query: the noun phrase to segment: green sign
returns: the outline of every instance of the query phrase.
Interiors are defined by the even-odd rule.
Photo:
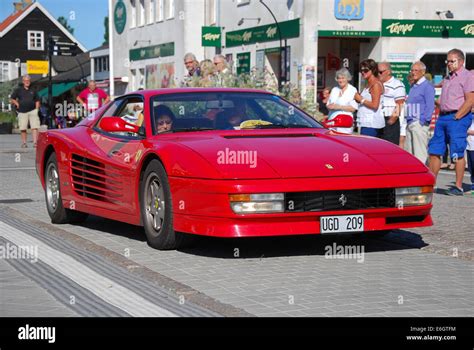
[[[380,37],[381,33],[378,31],[370,31],[342,30],[321,30],[319,31],[318,32],[318,36],[321,37]]]
[[[408,20],[382,19],[382,36],[389,37],[395,36],[400,37],[437,37],[439,38],[447,36],[451,38],[474,38],[474,21],[454,20],[447,20],[443,21],[437,20]]]
[[[226,47],[236,47],[234,46],[253,44],[259,42],[275,41],[280,39],[276,24],[272,24],[270,25],[265,25],[226,33]],[[280,22],[279,23],[282,39],[298,38],[300,34],[300,20],[298,19],[288,21]]]
[[[135,49],[129,50],[129,57],[130,61],[135,61],[152,58],[161,57],[173,56],[175,51],[174,42],[170,42],[172,43],[168,43],[157,45],[151,46]]]
[[[410,85],[407,78],[409,73],[410,73],[412,62],[391,62],[391,67],[392,75],[397,79],[404,83],[407,93],[408,93],[410,86]]]
[[[245,52],[247,53],[241,53],[237,54],[237,74],[239,75],[243,73],[250,73],[251,57],[251,53],[249,52]]]
[[[115,30],[116,30],[118,34],[122,34],[123,30],[124,31],[127,19],[126,9],[126,5],[124,4],[122,0],[119,0],[116,5],[114,9],[114,22]]]
[[[218,27],[213,26],[209,27],[202,27],[202,46],[205,47],[221,47],[221,38],[222,36],[221,31],[221,27]]]

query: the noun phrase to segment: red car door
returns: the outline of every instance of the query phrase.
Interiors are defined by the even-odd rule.
[[[72,175],[74,188],[85,204],[132,215],[138,214],[139,208],[137,201],[137,188],[138,165],[141,157],[144,153],[145,147],[145,130],[143,118],[143,98],[139,96],[128,96],[114,102],[101,118],[111,116],[125,119],[130,122],[142,123],[143,133],[138,134],[122,133],[109,133],[100,129],[100,120],[94,127],[88,128],[87,142],[88,146],[86,152],[81,155],[72,155]],[[141,113],[140,118],[136,118]]]

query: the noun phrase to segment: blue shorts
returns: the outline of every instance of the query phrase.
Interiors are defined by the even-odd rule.
[[[451,159],[459,159],[463,158],[467,147],[467,132],[472,123],[472,114],[470,113],[458,120],[454,120],[455,113],[451,114],[445,115],[439,117],[436,123],[434,134],[428,145],[428,153],[431,155],[443,156],[445,154],[447,143],[450,147],[450,155]]]

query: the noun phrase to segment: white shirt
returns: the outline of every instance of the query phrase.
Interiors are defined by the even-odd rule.
[[[467,138],[468,143],[467,148],[467,150],[472,151],[474,151],[474,135],[469,135]],[[474,118],[473,121],[469,130],[474,130]]]
[[[354,96],[357,92],[356,88],[349,83],[344,91],[338,87],[334,87],[331,91],[327,104],[335,104],[343,106],[350,106],[356,109],[358,108],[358,103],[354,100]],[[340,110],[329,110],[328,120],[334,119],[337,115],[341,114],[345,114],[352,115],[352,113]],[[338,132],[352,134],[353,132],[353,128],[332,128]]]
[[[399,80],[393,77],[391,77],[388,81],[384,83],[384,93],[382,97],[382,108],[384,117],[391,117],[392,114],[396,106],[397,106],[396,101],[405,100],[406,92],[404,84]]]
[[[380,103],[377,110],[375,111],[371,109],[364,105],[360,104],[357,115],[358,119],[358,123],[360,127],[364,127],[371,128],[380,129],[385,127],[385,120],[382,111],[382,97]],[[361,97],[367,101],[373,101],[371,96],[368,88],[366,88],[361,92]]]

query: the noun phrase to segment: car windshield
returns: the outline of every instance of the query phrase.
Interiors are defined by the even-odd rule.
[[[323,128],[320,124],[302,111],[278,96],[264,93],[214,92],[187,92],[185,93],[164,94],[154,96],[151,101],[152,113],[152,124],[154,134],[169,132],[184,132],[206,130],[235,130],[258,129],[295,128]]]

